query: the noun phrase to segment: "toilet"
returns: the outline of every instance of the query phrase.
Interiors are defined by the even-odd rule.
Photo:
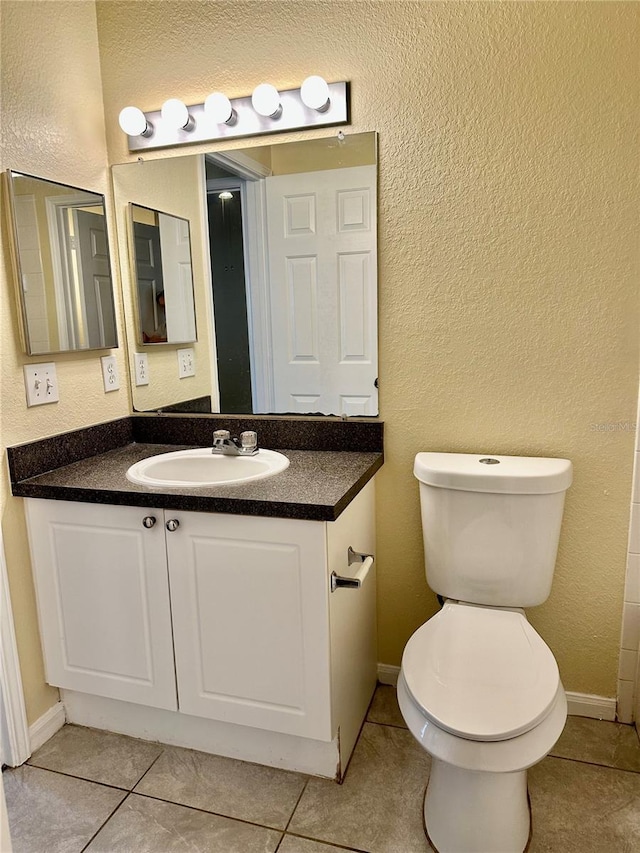
[[[405,647],[397,688],[400,709],[410,731],[432,758],[424,806],[425,827],[430,843],[438,853],[521,853],[528,844],[531,824],[526,770],[544,758],[559,738],[567,717],[567,704],[556,661],[548,646],[528,622],[523,608],[539,605],[550,596],[566,491],[572,482],[572,462],[562,459],[424,452],[416,455],[414,473],[419,483],[427,583],[444,601],[442,609],[415,632]]]

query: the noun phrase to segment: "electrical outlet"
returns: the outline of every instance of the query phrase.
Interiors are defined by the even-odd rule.
[[[178,349],[177,352],[179,372],[179,377],[180,379],[196,375],[195,374],[195,357],[193,348],[186,348],[184,349]]]
[[[27,403],[28,407],[51,403],[59,401],[58,386],[55,363],[24,364],[24,375]]]
[[[105,393],[118,390],[120,386],[116,358],[115,356],[105,356],[101,358],[101,361],[104,387]]]
[[[134,353],[135,377],[135,382],[136,386],[149,385],[149,377],[148,358],[146,353]]]

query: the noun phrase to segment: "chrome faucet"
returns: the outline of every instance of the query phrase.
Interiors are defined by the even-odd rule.
[[[239,438],[231,437],[229,430],[220,429],[213,432],[213,442],[212,453],[217,454],[236,456],[244,456],[253,455],[258,454],[257,433],[253,431],[248,431],[242,432]]]

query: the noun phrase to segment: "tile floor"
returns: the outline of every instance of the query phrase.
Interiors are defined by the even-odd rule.
[[[396,704],[394,688],[380,686],[377,691],[343,784],[74,726],[65,726],[23,766],[3,773],[15,853],[201,853],[403,853],[427,853],[430,849],[422,828],[422,806],[430,760],[407,731]],[[633,727],[572,717],[552,754],[529,772],[529,783],[533,817],[533,837],[528,853],[630,853],[640,851],[640,743]]]

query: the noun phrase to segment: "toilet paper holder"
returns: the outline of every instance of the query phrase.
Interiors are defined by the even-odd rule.
[[[357,563],[359,567],[354,576],[340,576],[333,570],[330,577],[330,587],[332,592],[339,588],[347,588],[356,589],[361,587],[373,564],[375,556],[357,552],[349,545],[347,552],[348,567]]]

